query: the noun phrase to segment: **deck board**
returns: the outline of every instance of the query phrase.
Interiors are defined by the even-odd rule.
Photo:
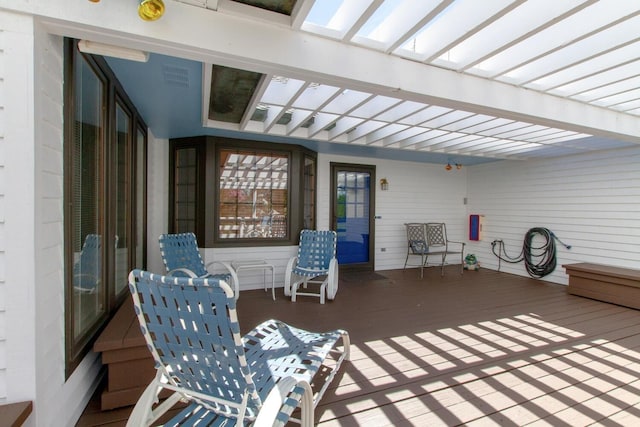
[[[343,328],[349,331],[352,344],[351,360],[345,364],[316,410],[316,421],[320,426],[501,425],[640,425],[640,311],[568,294],[565,286],[488,270],[468,271],[462,277],[453,265],[442,278],[438,268],[426,268],[423,280],[416,269],[386,271],[378,273],[341,273],[337,299],[321,306],[316,298],[301,298],[293,304],[278,290],[276,302],[262,290],[243,292],[238,302],[240,322],[245,332],[261,321],[273,317],[310,330]],[[78,426],[124,426],[130,408],[101,412],[89,404]]]

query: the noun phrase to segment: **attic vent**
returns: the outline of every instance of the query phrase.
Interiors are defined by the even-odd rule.
[[[177,86],[182,87],[189,87],[189,70],[185,68],[167,65],[163,65],[163,74],[165,82],[169,85]]]

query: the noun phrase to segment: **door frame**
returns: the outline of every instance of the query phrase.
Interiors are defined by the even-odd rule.
[[[375,204],[376,182],[376,165],[334,162],[330,162],[330,226],[332,230],[337,230],[336,201],[337,203],[337,172],[342,171],[365,172],[370,174],[369,201],[369,255],[369,261],[365,263],[359,263],[339,265],[340,270],[353,271],[375,271]]]

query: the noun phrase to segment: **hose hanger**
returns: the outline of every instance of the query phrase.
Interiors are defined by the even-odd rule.
[[[498,271],[500,271],[500,261],[503,260],[510,263],[517,263],[524,260],[526,269],[530,276],[536,278],[541,278],[549,274],[555,270],[557,262],[555,241],[557,241],[567,249],[571,249],[571,246],[564,243],[549,229],[540,227],[536,227],[528,230],[525,236],[522,249],[520,253],[517,257],[511,257],[506,252],[503,241],[500,239],[492,241],[492,252],[498,257],[499,261]],[[539,245],[534,247],[534,239],[537,234],[545,240]]]

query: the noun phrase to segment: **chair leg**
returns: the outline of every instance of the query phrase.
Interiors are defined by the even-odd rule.
[[[441,277],[445,276],[444,275],[444,269],[446,258],[446,254],[444,254],[442,255],[441,270]]]
[[[320,297],[319,295],[320,300],[320,304],[325,304],[325,300],[327,291],[328,278],[324,280],[320,287]]]
[[[420,269],[421,279],[423,278],[423,269],[427,266],[428,260],[428,256],[427,254],[423,254],[422,257],[422,261]]]
[[[329,300],[334,300],[339,286],[339,271],[337,259],[332,259],[330,263],[329,270],[327,277],[327,290],[326,295]]]

